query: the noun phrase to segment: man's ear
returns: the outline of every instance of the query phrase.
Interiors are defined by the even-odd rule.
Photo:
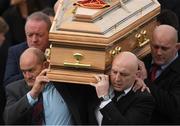
[[[141,78],[141,71],[139,70],[137,70],[136,75],[136,77]]]
[[[48,68],[49,66],[49,62],[48,61],[44,61],[43,64],[44,68]]]
[[[177,50],[180,50],[180,43],[177,43],[176,46]]]

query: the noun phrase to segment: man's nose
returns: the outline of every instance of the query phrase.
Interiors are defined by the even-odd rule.
[[[157,54],[160,55],[162,54],[162,49],[160,48],[157,49]]]
[[[118,81],[121,79],[120,74],[121,73],[117,73],[115,76],[115,80]]]
[[[32,41],[35,42],[38,40],[38,39],[37,35],[33,35],[32,37]]]

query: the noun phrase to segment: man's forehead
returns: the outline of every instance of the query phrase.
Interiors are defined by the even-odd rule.
[[[112,70],[117,71],[123,71],[127,69],[127,66],[126,66],[122,64],[115,64],[112,66]]]
[[[153,41],[151,45],[160,47],[164,48],[168,48],[173,46],[177,44],[176,43],[165,41],[160,41],[156,40],[154,41]]]

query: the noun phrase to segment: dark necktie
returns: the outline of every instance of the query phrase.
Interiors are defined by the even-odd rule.
[[[125,94],[125,92],[123,91],[114,91],[114,95],[115,95],[112,100],[116,102],[118,102],[120,98],[124,96]]]
[[[43,98],[41,93],[38,98],[38,100],[33,107],[32,114],[32,124],[37,125],[42,125],[43,123],[43,119],[44,115],[43,110]]]
[[[160,70],[161,67],[159,65],[153,64],[151,70],[151,75],[150,73],[151,81],[154,81],[156,78],[156,74],[158,70]]]

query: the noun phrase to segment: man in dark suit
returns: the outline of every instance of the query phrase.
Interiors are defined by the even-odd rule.
[[[155,99],[155,105],[156,103],[155,109],[152,116],[152,124],[179,124],[180,122],[180,68],[180,58],[178,54],[179,45],[178,41],[178,37],[176,29],[171,26],[167,25],[161,25],[157,27],[156,27],[153,33],[153,39],[150,44],[151,50],[151,54],[145,57],[143,60],[145,64],[147,70],[149,83],[147,80],[147,85],[149,88],[152,95]],[[155,70],[153,66],[157,66],[156,72]]]
[[[4,123],[3,118],[3,114],[6,101],[5,95],[5,91],[4,87],[2,83],[3,82],[4,70],[5,60],[4,55],[5,55],[3,51],[4,51],[3,49],[3,45],[2,47],[3,43],[4,45],[5,35],[9,28],[7,24],[4,19],[0,17],[0,59],[1,57],[0,62],[0,125],[2,125]]]
[[[19,68],[19,58],[22,52],[29,47],[33,47],[41,49],[42,51],[46,51],[45,50],[49,45],[50,44],[48,38],[49,40],[49,31],[51,26],[51,22],[48,16],[45,14],[41,12],[34,12],[34,13],[30,15],[27,19],[25,26],[25,29],[27,42],[19,44],[14,46],[9,49],[7,61],[6,66],[4,81],[4,85],[10,84],[9,83],[23,78],[22,73]]]
[[[89,118],[91,124],[97,124],[102,125],[106,124],[110,125],[121,124],[148,124],[150,121],[150,119],[154,106],[153,98],[147,90],[144,92],[139,91],[139,90],[135,92],[133,91],[133,87],[135,82],[138,81],[138,83],[144,83],[143,80],[138,77],[138,61],[137,57],[133,54],[129,52],[123,52],[119,54],[118,54],[113,61],[111,70],[110,75],[110,82],[109,80],[109,76],[107,75],[99,75],[95,76],[98,82],[95,84],[91,84],[96,88],[96,92],[99,99],[95,98],[93,100],[89,107],[89,112],[91,112]],[[110,83],[112,85],[109,85],[109,81]]]
[[[0,125],[3,125],[4,123],[3,114],[6,102],[5,90],[3,85],[1,83],[0,86]]]
[[[36,48],[29,48],[24,51],[20,58],[20,68],[22,71],[24,78],[6,86],[7,102],[5,109],[4,116],[6,124],[40,124],[35,122],[34,121],[34,116],[33,112],[36,105],[41,98],[43,98],[42,103],[44,108],[42,112],[41,120],[43,120],[41,124],[50,125],[63,125],[82,124],[80,113],[80,109],[76,101],[77,99],[72,96],[70,91],[67,85],[56,84],[52,84],[49,80],[47,76],[45,76],[47,72],[47,68],[48,64],[45,57],[43,52]]]
[[[8,25],[2,17],[0,17],[0,58],[1,56],[0,65],[0,84],[2,84],[4,75],[4,70],[6,58],[5,59],[6,55],[6,52],[3,51],[6,51],[2,48],[5,46],[3,45],[7,43],[3,42],[5,41],[5,35],[9,29],[9,26]]]

